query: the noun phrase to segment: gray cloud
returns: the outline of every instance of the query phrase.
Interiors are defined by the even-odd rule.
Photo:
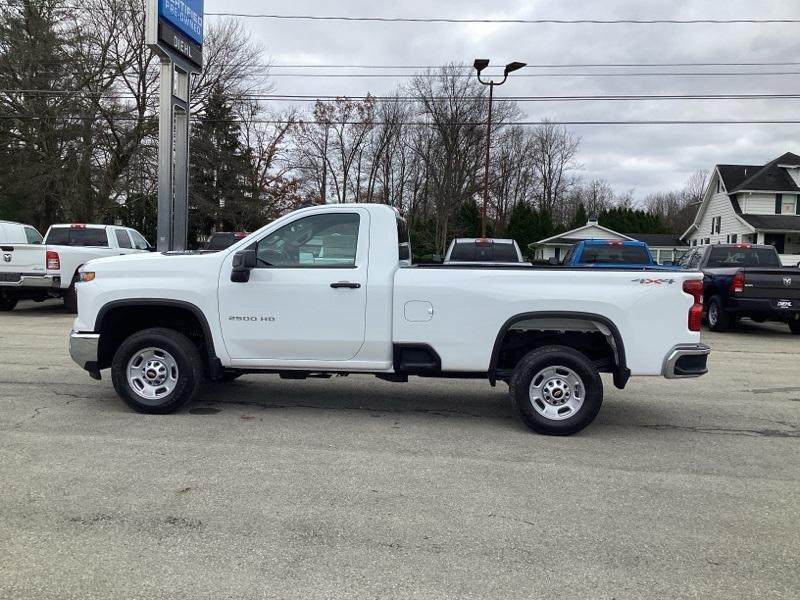
[[[487,57],[499,65],[511,60],[539,63],[763,62],[768,61],[796,61],[800,55],[800,40],[796,25],[543,25],[358,23],[263,20],[249,19],[244,23],[264,45],[273,63],[435,65]],[[800,125],[699,125],[691,126],[591,126],[571,127],[581,137],[580,160],[585,178],[604,177],[620,192],[635,188],[637,199],[652,191],[679,188],[693,171],[720,163],[763,163],[787,151],[800,152]],[[273,12],[322,15],[508,18],[800,18],[800,5],[788,1],[708,0],[677,3],[672,0],[606,0],[592,3],[558,0],[495,0],[491,5],[477,1],[380,3],[352,0],[334,3],[315,0],[280,4],[240,0],[206,0],[207,11]],[[714,77],[710,76],[567,78],[511,77],[500,95],[692,94],[705,93],[796,93],[800,76]],[[559,120],[770,119],[797,118],[798,100],[727,100],[723,101],[691,101],[564,103],[524,103],[520,107],[530,120],[549,118]],[[273,78],[275,93],[329,95],[384,94],[390,92],[406,79],[294,78]],[[748,71],[800,71],[799,67],[739,67]],[[660,71],[724,71],[723,67],[652,69]],[[612,72],[616,69],[594,69],[598,72]]]

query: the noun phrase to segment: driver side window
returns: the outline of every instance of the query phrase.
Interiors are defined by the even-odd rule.
[[[259,241],[256,248],[257,268],[281,267],[286,268],[350,268],[355,267],[360,218],[356,213],[329,213],[309,216],[289,223]]]

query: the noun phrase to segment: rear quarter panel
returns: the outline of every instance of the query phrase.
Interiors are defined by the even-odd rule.
[[[598,271],[555,269],[505,269],[403,268],[396,273],[393,318],[394,343],[430,344],[441,357],[443,371],[487,371],[496,338],[506,321],[517,315],[533,312],[591,313],[606,317],[619,329],[625,348],[628,367],[634,375],[660,375],[665,357],[676,344],[699,343],[700,334],[688,330],[688,312],[693,303],[692,297],[682,291],[682,281],[703,277],[697,272],[664,273],[635,271]],[[414,301],[431,303],[433,313],[429,321],[409,321],[405,314],[406,304]]]

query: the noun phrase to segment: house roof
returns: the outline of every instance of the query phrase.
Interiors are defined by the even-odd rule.
[[[762,169],[763,165],[741,165],[719,164],[717,167],[723,182],[725,189],[731,191],[735,189],[742,183],[757,172]]]
[[[743,214],[739,215],[753,227],[762,230],[789,231],[800,231],[800,215],[764,215]]]
[[[800,166],[800,157],[789,152],[763,166],[733,188],[725,187],[731,193],[747,190],[762,191],[773,191],[780,192],[784,191],[799,192],[800,188],[786,170],[780,166]]]
[[[595,228],[601,230],[618,237],[633,240],[625,235],[598,224],[597,220],[591,219],[585,225],[563,233],[528,244],[528,248],[532,248],[549,243],[554,244],[573,244],[579,241],[596,238],[577,235],[579,236],[574,236],[585,230]]]
[[[626,236],[645,243],[651,247],[683,247],[688,245],[685,241],[681,240],[679,236],[672,234],[651,234],[625,233]]]

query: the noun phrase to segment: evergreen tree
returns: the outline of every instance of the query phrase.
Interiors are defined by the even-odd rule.
[[[191,161],[190,240],[195,242],[212,231],[251,230],[261,224],[259,199],[247,183],[249,151],[244,148],[241,139],[240,125],[234,113],[231,101],[225,94],[221,87],[217,86],[211,92],[206,110],[192,131]]]
[[[521,201],[512,209],[506,231],[506,236],[516,241],[523,253],[529,253],[528,244],[535,242],[553,235],[555,231],[551,215],[545,211],[537,211]]]
[[[569,228],[570,230],[578,228],[583,226],[587,224],[589,218],[584,204],[583,202],[580,202],[577,207],[575,214],[572,219]]]

